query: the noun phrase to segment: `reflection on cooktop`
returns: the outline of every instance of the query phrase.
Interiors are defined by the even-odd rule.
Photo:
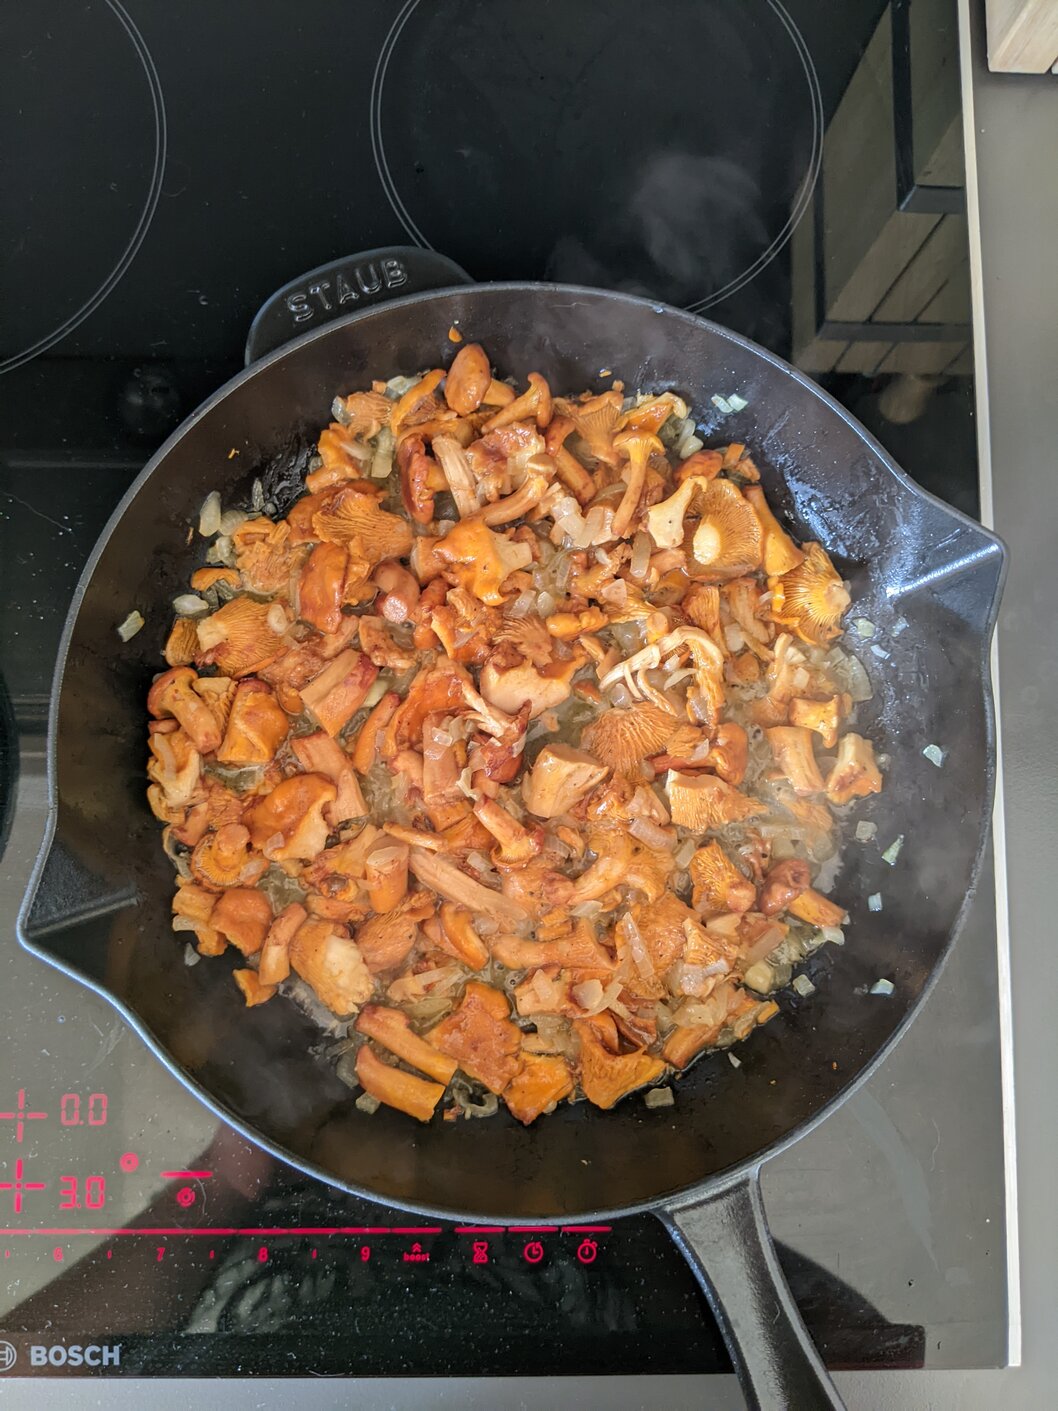
[[[666,0],[645,8],[634,0],[569,7],[551,1],[529,8],[509,0],[452,0],[428,5],[409,0],[396,18],[380,54],[372,88],[372,144],[380,176],[395,213],[414,242],[445,251],[480,278],[544,277],[642,292],[700,312],[747,284],[781,249],[808,202],[821,162],[822,116],[818,79],[800,31],[778,0],[715,0],[692,7]]]

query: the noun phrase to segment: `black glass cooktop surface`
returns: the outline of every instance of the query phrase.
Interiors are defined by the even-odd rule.
[[[792,359],[836,394],[923,484],[972,514],[978,508],[954,2],[816,4],[706,0],[694,6],[447,0],[288,6],[41,3],[0,7],[0,111],[6,136],[0,219],[0,669],[12,709],[0,711],[0,936],[0,1373],[105,1375],[712,1372],[729,1366],[715,1325],[689,1271],[650,1217],[583,1229],[455,1227],[348,1199],[277,1164],[224,1127],[165,1071],[106,1001],[18,949],[13,923],[45,821],[43,738],[51,670],[66,607],[98,530],[153,450],[205,395],[239,369],[252,314],[274,290],[321,263],[387,244],[420,245],[452,257],[475,278],[555,278],[641,292],[706,314]],[[1007,1312],[994,917],[988,878],[956,954],[910,1035],[865,1090],[764,1172],[765,1197],[791,1287],[831,1366],[986,1366],[1006,1360]]]

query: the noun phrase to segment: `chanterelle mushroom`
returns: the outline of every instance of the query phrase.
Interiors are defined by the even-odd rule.
[[[656,435],[651,432],[631,427],[614,436],[613,446],[628,458],[625,476],[626,488],[612,521],[612,534],[619,538],[627,532],[637,509],[646,479],[646,471],[651,455],[663,453],[663,445]]]
[[[541,818],[554,818],[567,812],[609,774],[610,769],[588,753],[563,744],[544,747],[538,756],[522,787],[523,801],[530,812]]]
[[[200,754],[213,753],[220,745],[223,732],[206,703],[193,689],[199,678],[190,667],[175,667],[159,676],[153,684],[148,695],[147,705],[150,713],[159,719],[176,718]]]
[[[435,546],[435,551],[461,585],[486,604],[495,606],[504,603],[506,596],[501,590],[504,583],[514,573],[532,563],[532,552],[528,544],[513,541],[496,533],[478,519],[470,519],[457,524]]]
[[[320,774],[300,774],[284,780],[269,794],[246,810],[244,818],[254,844],[275,862],[293,859],[312,861],[325,846],[329,828],[323,816],[326,806],[335,800],[338,790],[333,782]]]
[[[353,1032],[356,1077],[366,1096],[425,1123],[487,1113],[486,1088],[526,1125],[568,1098],[608,1107],[639,1085],[684,1069],[703,1049],[740,1041],[777,1011],[768,959],[785,941],[791,958],[807,927],[832,940],[847,916],[819,879],[842,843],[845,806],[883,786],[869,740],[847,730],[853,699],[866,700],[862,669],[835,640],[849,595],[821,543],[799,544],[769,506],[759,469],[743,443],[686,446],[702,419],[677,392],[612,385],[600,393],[555,398],[543,372],[516,387],[501,378],[526,365],[524,348],[494,373],[484,347],[468,342],[423,373],[340,391],[301,489],[266,477],[247,518],[230,477],[199,514],[207,562],[190,566],[191,611],[164,634],[166,670],[149,691],[147,798],[177,871],[173,931],[190,934],[201,957],[243,951],[232,977],[250,1008],[311,989]],[[812,522],[827,543],[824,505]]]

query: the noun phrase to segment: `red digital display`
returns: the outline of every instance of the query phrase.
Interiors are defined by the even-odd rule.
[[[105,1226],[96,1214],[106,1210],[113,1186],[128,1192],[127,1182],[142,1168],[141,1153],[126,1150],[115,1157],[114,1169],[64,1173],[51,1182],[34,1178],[39,1172],[29,1170],[34,1152],[12,1151],[0,1182],[0,1234],[7,1237],[55,1236],[130,1237],[256,1237],[265,1239],[332,1237],[395,1236],[412,1240],[399,1255],[403,1263],[430,1265],[432,1249],[418,1241],[442,1233],[442,1226],[327,1226],[212,1227],[187,1224]],[[0,1111],[0,1161],[9,1142],[22,1149],[33,1134],[32,1123],[49,1123],[71,1136],[62,1138],[64,1153],[69,1157],[80,1148],[92,1160],[76,1133],[107,1126],[109,1102],[104,1092],[65,1092],[48,1100],[48,1111],[35,1107],[25,1088],[19,1088],[8,1110]],[[525,1264],[545,1264],[550,1249],[541,1236],[579,1235],[574,1255],[583,1266],[594,1263],[600,1247],[592,1235],[609,1232],[610,1226],[456,1226],[455,1233],[471,1237],[466,1246],[466,1257],[474,1264],[488,1264],[495,1254],[488,1236],[520,1236],[518,1251]],[[171,1184],[168,1194],[175,1219],[195,1217],[205,1182],[215,1177],[212,1169],[175,1166],[154,1168],[154,1178]],[[45,1220],[55,1210],[68,1216],[61,1225],[22,1225],[16,1218],[4,1229],[5,1217]],[[372,1243],[360,1243],[354,1256],[365,1265],[373,1259]],[[268,1243],[257,1246],[256,1259],[263,1264],[271,1258]],[[170,1247],[162,1244],[155,1246],[155,1262],[164,1262]],[[53,1246],[50,1256],[59,1263],[65,1258],[63,1245]]]
[[[65,1092],[59,1097],[58,1107],[50,1113],[33,1107],[24,1088],[19,1088],[12,1109],[0,1112],[0,1139],[5,1132],[13,1135],[15,1146],[23,1146],[31,1129],[28,1124],[57,1119],[62,1128],[104,1127],[108,1117],[108,1098],[104,1092]],[[64,1211],[83,1210],[102,1210],[106,1202],[106,1177],[102,1174],[59,1176],[56,1189],[58,1209]],[[11,1213],[22,1214],[28,1194],[49,1190],[49,1182],[30,1179],[26,1159],[20,1154],[16,1159],[8,1180],[0,1180],[0,1192],[11,1192]]]

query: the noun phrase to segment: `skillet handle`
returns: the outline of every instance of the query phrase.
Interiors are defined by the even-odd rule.
[[[468,273],[450,259],[434,251],[393,245],[362,252],[324,264],[287,283],[260,307],[249,329],[244,358],[247,366],[292,339],[329,322],[368,307],[411,294],[475,282]]]
[[[763,1208],[757,1171],[704,1198],[667,1207],[657,1212],[700,1283],[719,1324],[750,1411],[841,1411],[843,1404],[806,1329],[780,1267]]]

